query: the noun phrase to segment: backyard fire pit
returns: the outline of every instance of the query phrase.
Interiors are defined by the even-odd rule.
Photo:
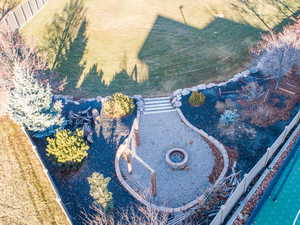
[[[186,166],[188,159],[188,154],[182,149],[178,148],[174,148],[170,150],[166,153],[166,161],[169,166],[174,169],[184,169]]]

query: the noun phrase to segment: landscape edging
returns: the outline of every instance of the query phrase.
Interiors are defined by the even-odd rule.
[[[172,101],[171,101],[174,107],[179,108],[181,105],[181,100],[182,96],[188,95],[190,92],[195,91],[199,91],[210,88],[216,87],[220,87],[225,85],[230,82],[238,81],[241,77],[247,77],[251,72],[251,70],[256,71],[256,68],[251,68],[253,69],[248,69],[239,73],[235,74],[232,78],[226,81],[221,82],[217,83],[213,83],[205,84],[206,83],[199,84],[196,86],[195,86],[188,88],[176,89],[178,90],[173,91],[172,95]]]
[[[229,165],[229,158],[226,150],[223,144],[221,143],[213,137],[208,135],[206,132],[192,125],[185,117],[182,112],[180,108],[176,108],[176,110],[183,123],[190,128],[200,135],[207,139],[213,144],[214,144],[219,151],[222,155],[224,163],[223,164],[223,169],[221,173],[216,181],[214,185],[218,184],[225,176],[227,172]]]

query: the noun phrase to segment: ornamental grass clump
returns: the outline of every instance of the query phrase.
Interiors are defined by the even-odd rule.
[[[83,159],[87,157],[89,148],[87,144],[84,139],[84,133],[82,129],[76,129],[75,132],[66,129],[64,130],[58,130],[55,134],[54,138],[47,137],[48,144],[46,150],[48,156],[53,157],[55,162],[61,164],[71,164],[69,165],[79,164]]]
[[[237,110],[225,110],[223,114],[221,115],[220,120],[221,121],[219,121],[221,125],[225,126],[229,126],[238,120],[240,116],[239,115],[237,112]]]
[[[188,100],[190,104],[191,105],[195,107],[197,107],[201,105],[205,102],[205,95],[200,92],[196,92],[194,90]]]
[[[103,107],[104,112],[104,116],[115,119],[116,118],[120,118],[126,116],[130,114],[134,111],[135,107],[135,105],[132,99],[126,95],[125,95],[121,93],[114,93],[112,97],[105,101]]]
[[[92,198],[93,196],[93,198],[98,205],[102,207],[105,212],[113,208],[113,200],[112,193],[108,191],[108,186],[111,179],[110,177],[105,178],[102,174],[95,172],[91,175],[91,176],[87,178],[90,186],[90,191],[89,193]]]

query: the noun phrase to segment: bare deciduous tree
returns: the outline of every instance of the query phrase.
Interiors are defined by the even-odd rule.
[[[23,66],[30,70],[30,72],[40,71],[46,69],[46,65],[45,60],[41,56],[37,54],[38,52],[37,48],[28,47],[19,32],[15,31],[5,30],[0,33],[0,62],[7,72],[11,72],[16,64]]]
[[[54,93],[57,93],[63,90],[67,80],[60,80],[57,73],[49,71],[47,65],[45,57],[39,52],[37,48],[27,46],[21,35],[18,31],[11,31],[8,29],[0,32],[0,87],[12,88],[13,82],[14,70],[16,65],[20,66],[27,69],[29,73],[37,74],[36,75],[40,82],[45,83],[43,84],[49,83]]]
[[[262,36],[262,40],[252,49],[251,48],[251,52],[256,58],[256,62],[257,67],[263,74],[267,75],[271,78],[274,78],[278,83],[284,75],[288,73],[293,67],[300,67],[300,36],[299,32],[291,27],[287,27],[281,32],[276,34],[272,33],[267,34]],[[298,18],[298,21],[294,26],[300,25],[300,21]]]
[[[4,86],[11,87],[14,71],[15,65],[21,66],[27,69],[32,73],[35,73],[35,71],[40,71],[45,70],[46,66],[45,62],[42,58],[37,55],[37,49],[27,47],[19,32],[17,31],[11,31],[8,29],[0,32],[0,63],[1,69],[0,74],[1,72],[0,83]]]

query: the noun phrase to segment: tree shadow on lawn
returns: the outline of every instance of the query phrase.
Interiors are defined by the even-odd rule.
[[[139,83],[136,81],[124,70],[116,74],[115,75],[110,83],[106,84],[102,81],[103,75],[102,70],[99,70],[97,64],[94,64],[86,75],[84,81],[79,89],[83,96],[102,96],[111,95],[116,92],[121,92],[125,93],[129,95],[139,94],[141,90],[145,86],[147,82]]]
[[[276,33],[283,31],[283,28],[287,26],[292,25],[296,22],[295,19],[295,18],[299,17],[300,13],[300,9],[296,11],[295,11],[291,16],[282,20],[281,23],[280,23],[273,28],[273,29],[275,32]]]
[[[47,25],[42,50],[48,53],[48,63],[51,69],[60,74],[60,79],[67,78],[66,92],[72,92],[77,85],[80,76],[85,68],[85,62],[81,62],[85,53],[88,40],[86,33],[88,23],[85,16],[86,11],[82,0],[74,0],[76,1],[71,1],[66,4],[62,12],[55,14],[54,18],[51,24]]]
[[[67,77],[67,84],[65,88],[65,92],[71,93],[76,90],[73,88],[76,87],[81,74],[84,71],[86,62],[81,63],[85,51],[88,39],[87,40],[86,33],[87,21],[84,19],[81,24],[77,34],[74,40],[70,43],[69,47],[61,58],[57,65],[57,66],[54,70],[61,74],[62,75]]]
[[[232,6],[233,10],[238,11],[240,15],[240,18],[243,18],[245,14],[246,15],[250,15],[254,17],[268,30],[276,33],[282,31],[282,29],[286,26],[295,22],[300,13],[299,7],[296,7],[292,6],[285,2],[281,0],[266,0],[266,4],[268,4],[273,7],[275,7],[278,11],[277,15],[275,15],[271,16],[277,18],[278,21],[282,21],[280,23],[273,27],[269,24],[270,19],[265,19],[266,16],[260,13],[257,7],[259,5],[255,4],[254,4],[247,0],[240,0],[238,1],[242,4],[237,4],[231,3],[231,8]]]

